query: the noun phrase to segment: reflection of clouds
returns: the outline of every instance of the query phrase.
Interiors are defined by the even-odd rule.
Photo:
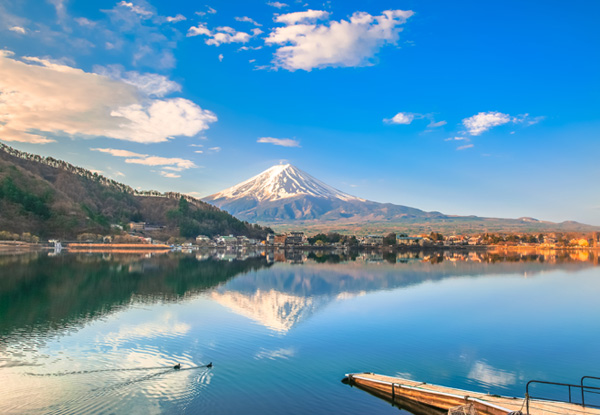
[[[191,329],[190,325],[185,323],[177,322],[171,313],[164,313],[158,321],[149,322],[137,325],[126,324],[121,326],[118,332],[111,332],[106,335],[103,340],[108,344],[115,346],[125,342],[141,338],[149,339],[159,337],[164,337],[183,336]]]
[[[494,368],[481,361],[477,361],[471,369],[467,377],[487,385],[498,386],[506,386],[515,384],[516,380],[516,374]]]
[[[255,359],[268,359],[272,360],[279,359],[289,359],[295,356],[295,349],[290,347],[291,348],[282,348],[274,350],[260,349],[262,350],[255,355]]]

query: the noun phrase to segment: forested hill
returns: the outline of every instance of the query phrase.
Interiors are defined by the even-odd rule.
[[[26,232],[46,238],[73,238],[82,233],[108,234],[111,230],[111,224],[127,225],[131,221],[152,223],[164,227],[158,236],[165,238],[172,236],[194,237],[200,234],[211,236],[232,234],[253,237],[264,237],[268,229],[241,221],[213,206],[187,195],[172,192],[162,193],[155,191],[138,191],[129,186],[85,169],[54,158],[25,153],[0,143],[0,230],[20,234]]]

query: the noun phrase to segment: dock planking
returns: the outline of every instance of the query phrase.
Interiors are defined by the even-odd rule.
[[[349,384],[360,388],[376,396],[389,401],[418,415],[432,415],[446,413],[448,409],[461,405],[472,404],[475,410],[481,415],[506,415],[512,412],[521,411],[526,414],[525,398],[498,396],[429,384],[412,380],[369,373],[356,373],[346,375]],[[529,399],[529,415],[600,415],[600,409],[587,407],[572,403]]]

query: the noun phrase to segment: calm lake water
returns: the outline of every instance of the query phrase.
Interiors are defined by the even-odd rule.
[[[379,255],[366,254],[355,257],[299,253],[288,255],[281,252],[264,255],[173,254],[154,256],[94,254],[0,256],[0,414],[156,414],[201,413],[212,414],[398,414],[398,409],[360,390],[340,383],[345,373],[365,371],[398,376],[465,389],[523,397],[526,382],[531,379],[578,383],[582,375],[600,376],[600,268],[593,253],[502,256],[488,253]],[[561,391],[550,390],[543,393],[560,398]],[[179,362],[182,370],[169,368]],[[199,367],[211,362],[214,368]]]

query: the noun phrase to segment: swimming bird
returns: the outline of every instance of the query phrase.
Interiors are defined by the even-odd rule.
[[[181,369],[181,365],[182,364],[178,363],[173,367],[176,371],[177,370]]]
[[[206,367],[208,368],[212,368],[213,365],[211,361]]]

